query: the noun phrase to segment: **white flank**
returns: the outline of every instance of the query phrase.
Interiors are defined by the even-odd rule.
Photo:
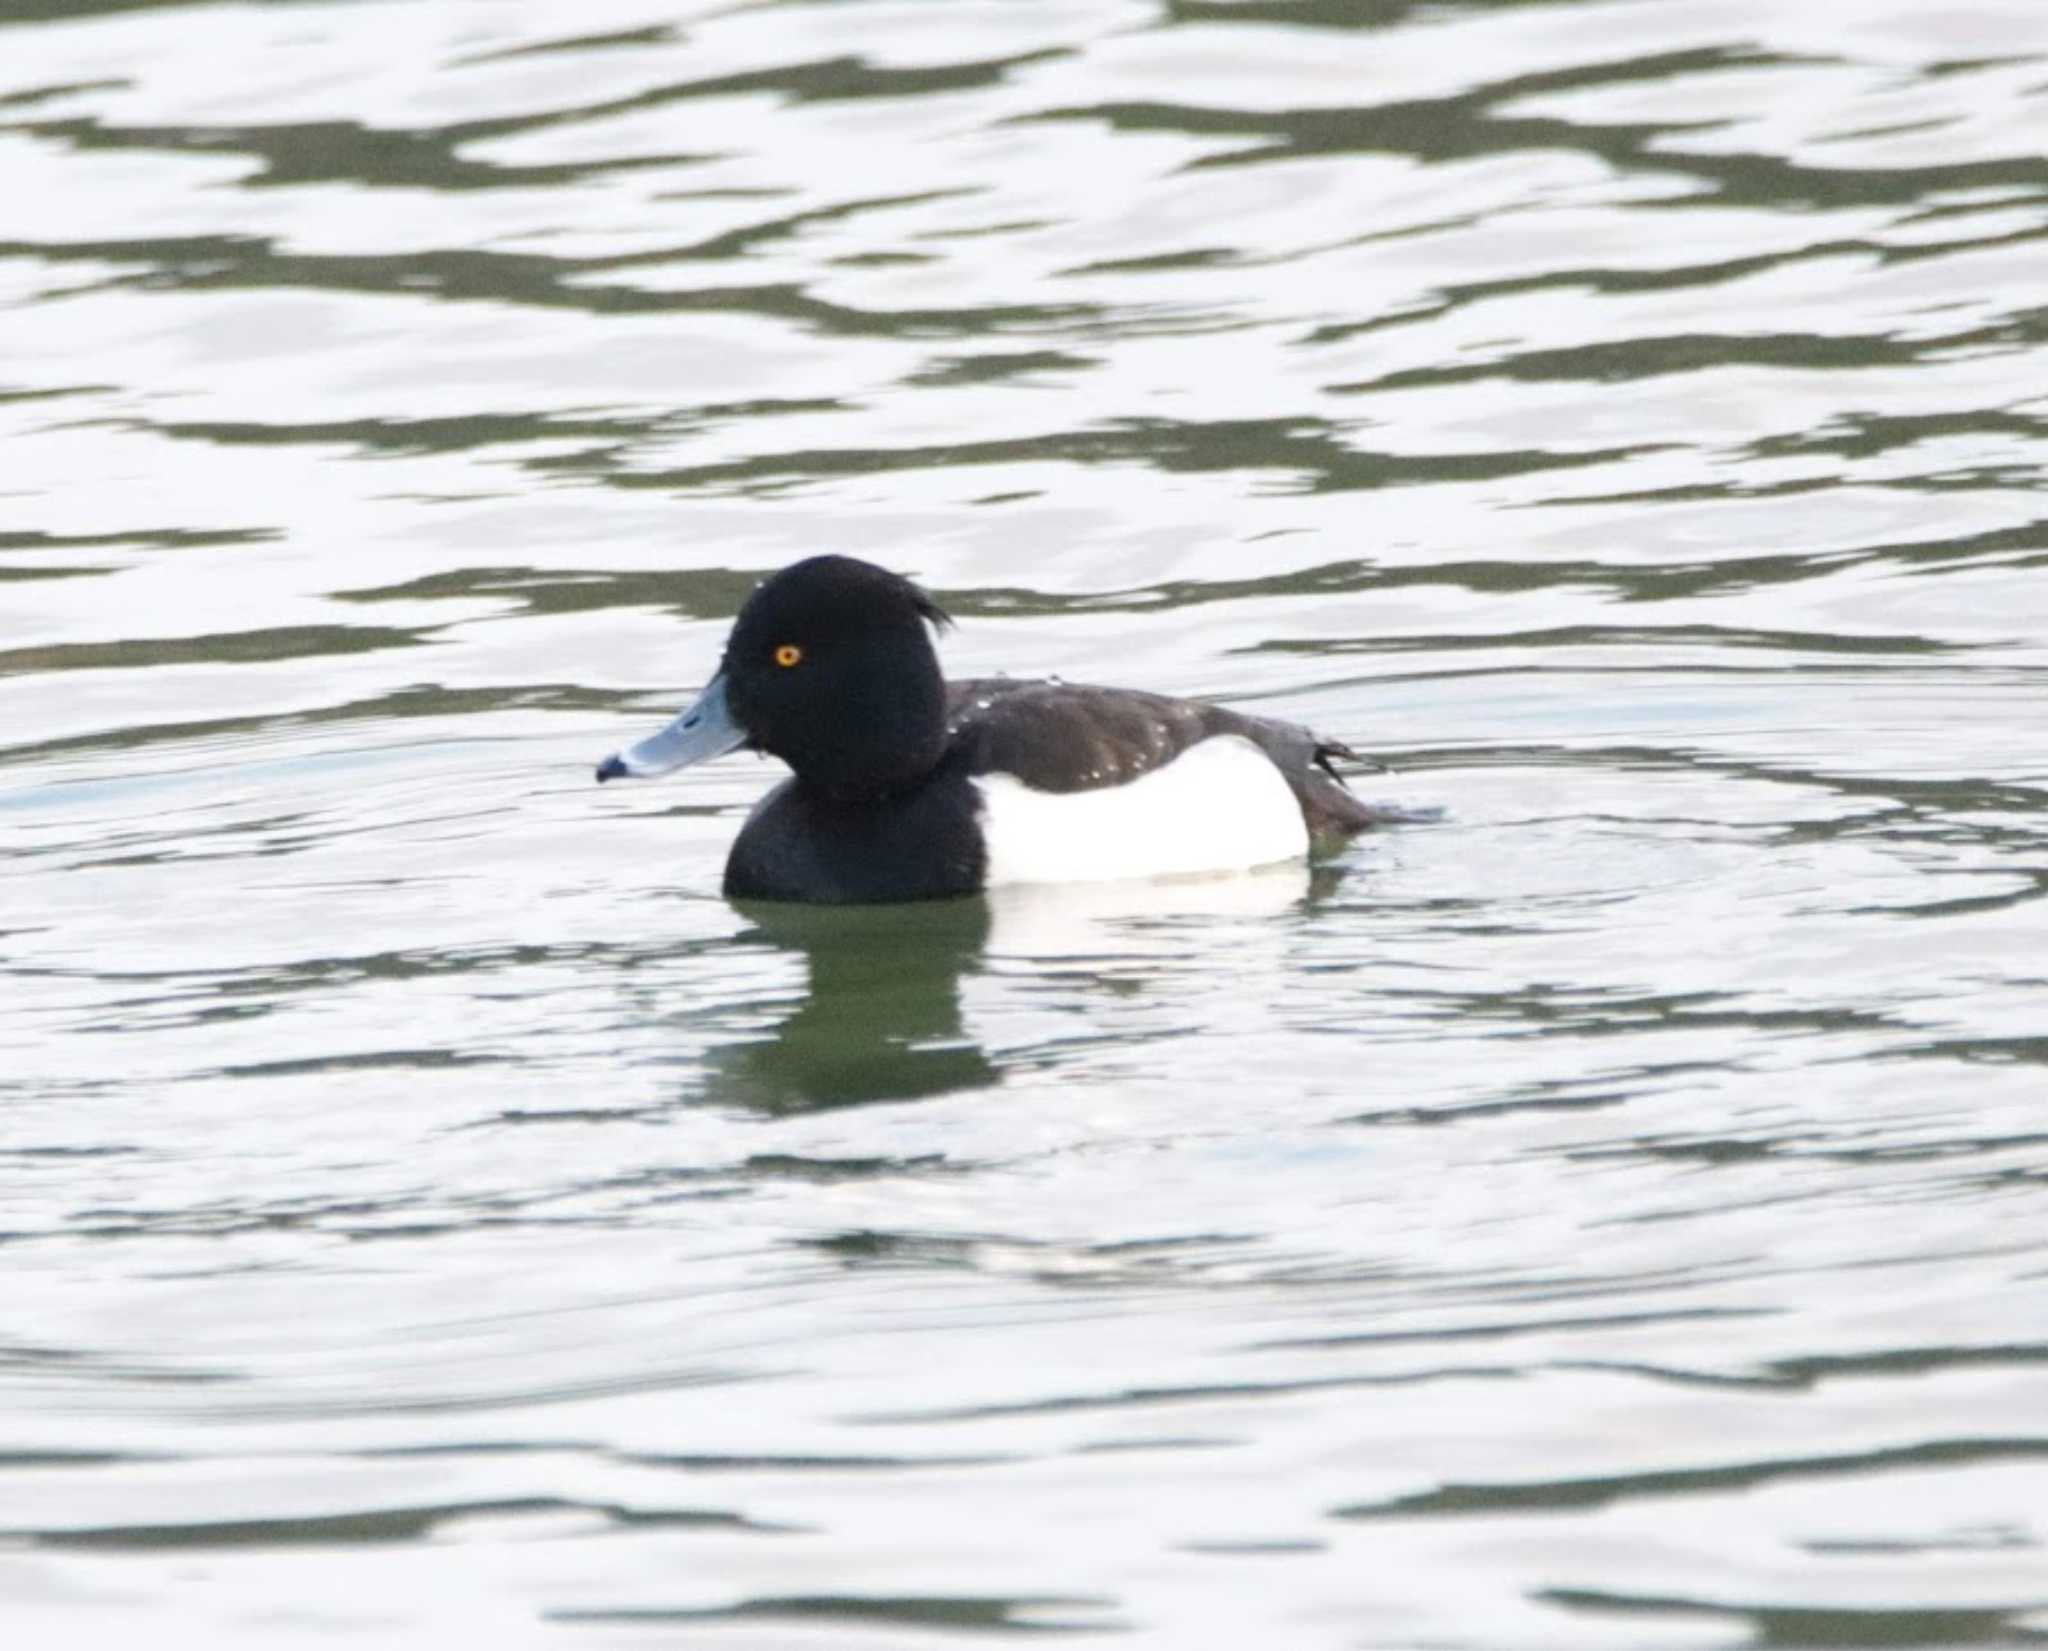
[[[1124,784],[1072,794],[1037,791],[1006,774],[981,775],[973,782],[982,793],[982,825],[988,853],[987,885],[1100,881],[1240,870],[1304,856],[1309,846],[1306,824],[1291,789],[1265,754],[1241,735],[1206,738],[1160,769]]]

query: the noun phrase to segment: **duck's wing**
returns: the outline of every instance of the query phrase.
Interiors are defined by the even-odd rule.
[[[958,681],[948,685],[949,755],[970,774],[1005,773],[1037,791],[1068,793],[1101,789],[1129,782],[1166,765],[1200,741],[1225,734],[1245,737],[1265,752],[1294,792],[1313,838],[1338,839],[1397,816],[1362,802],[1347,789],[1333,764],[1356,757],[1349,749],[1294,723],[1248,715],[1220,706],[1129,689],[1003,678]]]

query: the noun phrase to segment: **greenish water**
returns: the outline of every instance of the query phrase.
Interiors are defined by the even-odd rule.
[[[930,1647],[1053,1630],[1168,1648],[2026,1645],[2048,1636],[2048,518],[2047,13],[2031,2],[1399,4],[1333,0],[662,6],[532,0],[0,5],[0,1621],[21,1645]],[[739,757],[629,792],[590,784],[592,762],[681,703],[762,572],[829,548],[916,572],[959,618],[948,669],[1118,681],[1304,719],[1384,759],[1366,794],[1443,818],[1364,839],[1333,863],[1203,883],[1050,890],[895,912],[735,909],[717,895],[724,849],[773,769]]]

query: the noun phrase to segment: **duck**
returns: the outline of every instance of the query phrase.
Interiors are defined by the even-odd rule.
[[[933,640],[953,621],[913,579],[852,556],[823,553],[785,567],[758,584],[737,613],[718,668],[695,701],[658,732],[603,759],[597,781],[658,777],[745,748],[780,759],[792,772],[753,807],[731,846],[722,884],[727,898],[841,905],[907,902],[969,896],[1006,885],[1195,876],[1251,869],[1329,851],[1370,827],[1402,817],[1356,798],[1336,764],[1364,761],[1346,746],[1293,723],[1143,690],[1006,676],[947,682]]]

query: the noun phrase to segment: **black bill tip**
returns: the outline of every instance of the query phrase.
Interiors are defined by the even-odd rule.
[[[598,783],[620,778],[629,777],[630,772],[620,755],[612,754],[596,767],[595,776]]]

